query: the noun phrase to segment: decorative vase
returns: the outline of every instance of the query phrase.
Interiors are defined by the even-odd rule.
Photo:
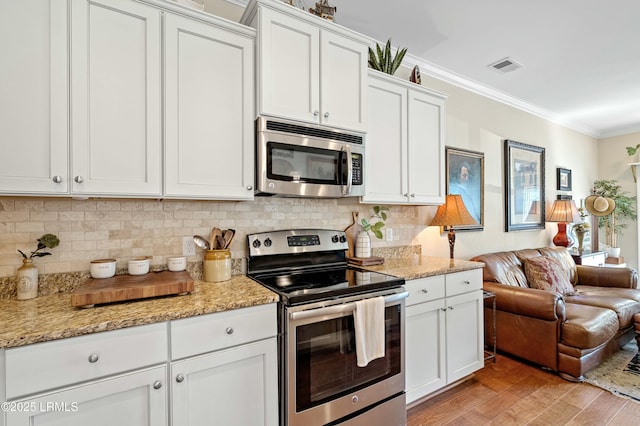
[[[355,250],[355,256],[359,258],[366,258],[371,257],[371,242],[369,234],[365,231],[361,231],[358,235],[356,239]]]
[[[574,230],[578,243],[578,251],[581,252],[583,251],[583,245],[584,237],[586,233],[586,231]]]
[[[17,271],[17,300],[25,300],[37,297],[38,291],[38,269],[33,263],[32,259],[23,259],[23,264]]]

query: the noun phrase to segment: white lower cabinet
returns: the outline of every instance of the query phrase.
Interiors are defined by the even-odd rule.
[[[31,398],[10,402],[6,414],[6,426],[105,426],[120,425],[135,426],[168,425],[167,404],[166,365],[72,387]]]
[[[411,403],[483,367],[484,363],[483,342],[482,269],[473,270],[406,281],[406,287],[409,292],[406,313],[406,382],[407,404]]]
[[[172,363],[171,368],[172,424],[181,426],[210,425],[278,425],[277,353],[276,337]]]
[[[278,401],[277,326],[275,303],[177,320],[0,350],[0,399],[3,403],[3,410],[0,414],[0,426],[82,426],[86,425],[109,426],[115,425],[140,426],[173,425],[177,426],[210,425],[252,425],[277,426],[279,422]]]

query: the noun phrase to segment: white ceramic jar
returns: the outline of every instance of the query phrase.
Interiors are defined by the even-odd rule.
[[[187,265],[187,260],[185,256],[169,256],[171,257],[167,257],[167,264],[168,270],[174,272],[183,271],[186,269]]]
[[[116,266],[116,259],[98,259],[90,262],[90,274],[92,278],[99,279],[109,278],[115,276]]]
[[[137,258],[128,261],[128,271],[129,275],[143,275],[149,272],[150,263],[150,259],[146,258]]]

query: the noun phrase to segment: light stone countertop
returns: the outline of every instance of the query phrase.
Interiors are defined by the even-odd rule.
[[[71,293],[42,296],[30,300],[0,299],[0,348],[8,348],[105,331],[146,324],[154,323],[270,303],[277,302],[279,296],[245,276],[237,275],[229,281],[218,283],[211,283],[195,280],[195,290],[190,294],[182,296],[169,296],[150,299],[101,305],[93,308],[83,308],[71,307]]]
[[[154,323],[277,302],[277,295],[244,275],[234,275],[230,281],[219,283],[212,283],[196,280],[194,293],[183,296],[171,296],[135,301],[101,305],[93,308],[79,308],[71,306],[71,293],[63,293],[41,296],[30,300],[0,299],[0,348],[8,348],[134,326]],[[387,258],[384,264],[364,267],[362,268],[403,278],[407,280],[483,268],[483,263],[436,257],[414,255],[403,258]]]
[[[385,263],[381,265],[363,266],[363,269],[379,272],[403,278],[407,280],[452,273],[482,268],[484,263],[456,259],[452,260],[448,258],[415,255],[407,258],[397,258],[385,259]]]

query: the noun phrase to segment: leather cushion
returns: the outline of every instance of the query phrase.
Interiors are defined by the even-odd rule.
[[[567,316],[567,320],[562,324],[561,331],[561,343],[570,346],[582,349],[587,349],[594,348],[606,342],[615,336],[619,329],[619,325],[616,313],[612,310],[598,307],[573,303],[566,303],[565,307]]]
[[[532,257],[524,259],[524,268],[527,279],[531,288],[550,291],[555,293],[564,295],[573,294],[574,290],[569,280],[569,276],[560,261],[554,258],[546,256],[541,256],[537,257]]]
[[[473,261],[482,262],[486,265],[483,269],[483,281],[495,282],[506,285],[519,287],[528,288],[527,280],[521,263],[517,256],[512,252],[496,252],[477,256],[471,259]]]
[[[579,289],[577,294],[570,296],[565,299],[566,304],[576,304],[593,306],[610,309],[616,313],[620,328],[626,328],[632,325],[634,315],[640,312],[640,303],[634,300],[625,298],[601,295],[597,295],[583,294]]]

